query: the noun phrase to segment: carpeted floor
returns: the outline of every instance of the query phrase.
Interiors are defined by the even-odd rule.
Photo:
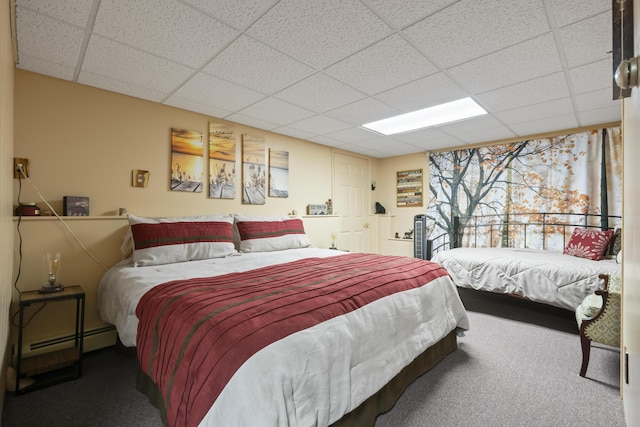
[[[567,311],[502,296],[485,294],[461,289],[460,293],[469,313],[471,328],[458,342],[459,348],[428,373],[411,384],[391,411],[378,417],[376,427],[421,426],[624,426],[622,403],[619,397],[619,351],[605,347],[593,347],[587,378],[578,377],[581,360],[579,339],[572,313]],[[87,354],[84,359],[84,372],[82,378],[17,397],[10,393],[6,395],[2,426],[120,426],[162,426],[159,413],[135,387],[135,359],[122,355],[114,347]]]

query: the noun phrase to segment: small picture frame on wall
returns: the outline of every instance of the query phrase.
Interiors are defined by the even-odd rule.
[[[73,196],[63,196],[63,216],[89,216],[89,197]]]
[[[416,169],[397,172],[397,207],[423,207],[423,169]]]

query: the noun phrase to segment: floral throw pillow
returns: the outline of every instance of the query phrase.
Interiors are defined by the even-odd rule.
[[[600,260],[607,249],[610,242],[614,234],[613,230],[602,231],[598,230],[582,228],[575,228],[568,243],[565,248],[563,253],[568,255],[595,260]]]

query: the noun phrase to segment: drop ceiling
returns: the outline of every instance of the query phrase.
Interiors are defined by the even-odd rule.
[[[99,88],[366,155],[382,158],[621,121],[621,101],[612,99],[612,33],[611,0],[212,0],[16,0],[18,68]],[[488,112],[486,116],[387,137],[360,128],[362,124],[470,96]]]

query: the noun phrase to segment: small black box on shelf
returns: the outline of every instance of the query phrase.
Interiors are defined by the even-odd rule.
[[[63,216],[89,216],[89,197],[73,196],[63,196]]]

